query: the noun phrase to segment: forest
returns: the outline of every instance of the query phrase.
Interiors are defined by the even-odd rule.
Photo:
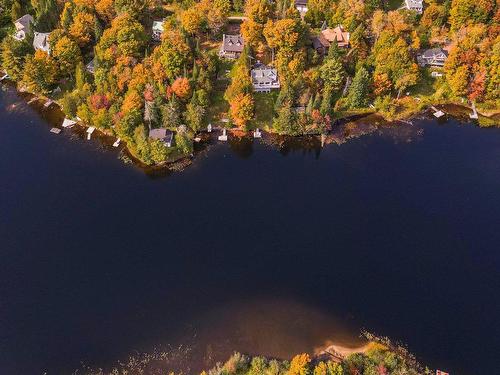
[[[56,99],[66,116],[120,138],[134,157],[149,165],[157,165],[193,154],[193,139],[209,124],[248,131],[258,128],[284,135],[324,134],[330,131],[336,120],[350,114],[378,112],[388,119],[402,118],[434,103],[474,103],[480,110],[494,112],[500,108],[500,0],[400,0],[199,0],[115,0],[30,0],[0,0],[1,67],[23,90]],[[241,49],[229,58],[221,52],[226,46],[225,35],[241,36]],[[153,129],[163,129],[163,136],[153,136]],[[166,133],[173,138],[167,147]]]

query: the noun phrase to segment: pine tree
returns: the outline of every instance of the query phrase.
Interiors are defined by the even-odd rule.
[[[323,91],[323,97],[321,103],[320,109],[320,113],[324,116],[329,115],[332,113],[333,98],[333,94],[331,90],[332,89],[325,88]]]
[[[369,87],[370,81],[370,77],[369,73],[365,67],[361,66],[356,73],[349,90],[349,93],[347,99],[350,108],[360,108],[366,106]]]
[[[75,71],[75,88],[78,90],[82,90],[86,82],[86,77],[85,68],[84,64],[80,61],[76,66]]]
[[[11,14],[12,22],[14,22],[22,16],[22,7],[19,1],[17,0],[15,0],[12,4],[11,10]]]
[[[314,108],[314,95],[311,95],[310,97],[305,111],[307,115],[310,115],[312,111]]]

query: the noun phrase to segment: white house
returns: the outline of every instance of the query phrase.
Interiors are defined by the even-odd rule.
[[[50,54],[50,50],[49,37],[50,33],[40,33],[35,31],[34,33],[33,46],[35,50],[41,50],[49,54]]]
[[[32,16],[28,14],[21,16],[18,20],[17,19],[14,23],[16,30],[16,34],[15,32],[14,37],[15,39],[20,41],[25,39],[31,28],[31,24],[35,22]]]
[[[259,92],[269,92],[273,89],[280,89],[280,84],[277,71],[276,69],[259,63],[251,70],[251,77],[254,91]]]
[[[404,8],[415,11],[420,14],[423,12],[423,0],[405,0],[405,4]]]
[[[159,20],[157,21],[153,21],[152,32],[152,39],[155,41],[161,41],[161,37],[164,31],[164,27],[163,26],[164,20]]]

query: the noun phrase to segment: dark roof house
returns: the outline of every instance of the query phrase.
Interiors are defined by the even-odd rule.
[[[443,67],[445,63],[448,56],[447,52],[440,48],[432,48],[425,51],[416,58],[420,66],[426,66]]]
[[[26,36],[29,32],[31,28],[31,24],[35,22],[32,16],[28,14],[26,14],[21,17],[14,22],[14,24],[16,29],[16,33],[14,34],[14,38],[18,40],[24,40]]]
[[[219,56],[223,58],[235,59],[241,54],[244,48],[244,41],[242,35],[231,35],[223,34],[223,40],[219,52]]]
[[[154,140],[158,140],[162,142],[165,146],[166,147],[171,147],[173,143],[173,132],[167,129],[163,128],[158,128],[154,129],[149,130],[149,138]]]

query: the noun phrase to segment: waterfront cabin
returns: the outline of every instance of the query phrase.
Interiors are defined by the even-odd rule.
[[[280,89],[280,82],[278,76],[277,69],[258,63],[254,67],[251,71],[252,84],[255,92],[264,92],[269,93],[273,89]]]
[[[405,3],[403,8],[417,12],[418,14],[422,14],[423,10],[423,0],[405,0]]]
[[[231,35],[223,34],[223,40],[219,51],[219,55],[221,58],[232,59],[236,59],[240,56],[243,51],[244,47],[244,41],[242,35]]]
[[[339,25],[334,28],[326,28],[322,30],[320,34],[312,39],[313,46],[316,51],[320,54],[325,54],[329,48],[332,44],[336,43],[338,47],[343,48],[348,48],[350,39],[350,33],[344,30],[343,25]]]
[[[425,67],[425,66],[434,67],[444,67],[448,55],[446,51],[440,48],[433,48],[424,51],[423,53],[417,56],[417,60],[420,66]]]
[[[164,20],[156,20],[158,21],[153,21],[152,30],[152,37],[153,41],[158,42],[162,41],[161,40],[162,35],[164,31],[164,25],[163,27]]]
[[[295,7],[301,14],[305,14],[308,10],[307,5],[307,0],[295,0]]]
[[[35,31],[34,33],[33,46],[35,50],[40,50],[45,52],[50,55],[50,50],[49,37],[50,33],[43,33],[37,32]]]
[[[34,20],[32,16],[28,14],[26,14],[21,17],[14,22],[15,28],[16,28],[16,32],[13,37],[17,40],[20,41],[24,40],[31,29],[31,24],[33,24]]]
[[[165,147],[172,147],[173,143],[173,137],[174,133],[171,131],[167,129],[163,128],[154,128],[156,129],[151,129],[149,132],[149,138],[153,140],[158,140],[163,143]]]

